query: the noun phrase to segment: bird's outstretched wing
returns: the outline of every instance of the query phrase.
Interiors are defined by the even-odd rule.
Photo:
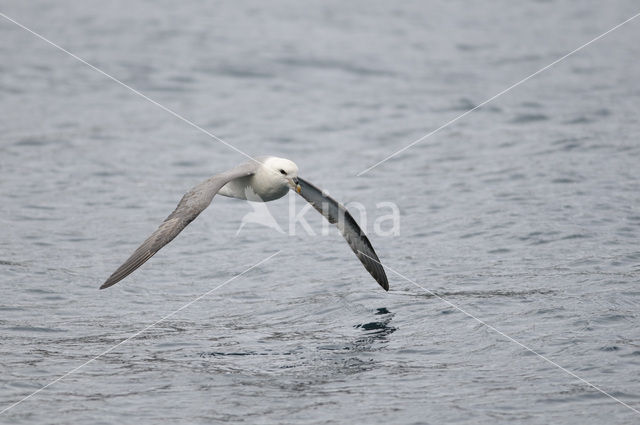
[[[298,183],[300,187],[299,194],[306,200],[331,223],[336,225],[353,251],[373,278],[387,291],[389,288],[388,281],[384,270],[370,242],[365,234],[344,206],[329,196],[317,187],[301,178],[298,177]]]
[[[185,194],[175,209],[149,238],[140,245],[134,252],[102,285],[100,289],[108,288],[123,279],[137,269],[163,247],[171,241],[210,204],[216,193],[227,183],[234,179],[253,175],[259,165],[258,161],[250,161],[226,172],[214,176],[195,186]]]

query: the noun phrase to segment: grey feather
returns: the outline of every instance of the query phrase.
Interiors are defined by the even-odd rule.
[[[171,241],[209,205],[217,192],[227,183],[237,178],[252,176],[261,163],[250,161],[226,172],[214,176],[195,186],[184,195],[174,211],[169,215],[153,234],[138,247],[134,252],[103,284],[100,289],[110,287],[126,277],[138,268],[163,247]]]
[[[336,225],[353,251],[370,274],[387,292],[389,288],[387,277],[383,268],[368,238],[345,207],[334,199],[312,184],[299,177],[298,178],[300,189],[299,194],[306,200],[331,223]]]

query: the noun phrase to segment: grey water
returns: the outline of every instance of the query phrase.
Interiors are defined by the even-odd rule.
[[[250,222],[238,230],[251,204],[221,197],[169,245],[127,279],[103,292],[97,288],[171,211],[188,187],[247,158],[0,16],[0,409],[5,409],[72,370],[80,368],[0,415],[0,422],[15,424],[299,423],[434,424],[554,423],[627,424],[640,422],[640,415],[565,371],[560,366],[635,409],[640,409],[640,42],[640,20],[632,21],[358,178],[360,172],[639,12],[637,1],[401,2],[14,1],[0,0],[0,11],[250,155],[273,154],[296,161],[301,175],[344,203],[359,202],[367,209],[366,230],[388,272],[391,289],[386,294],[365,271],[336,230],[322,235],[322,217],[313,211],[305,215],[314,235],[297,222],[289,229],[291,203],[300,212],[304,200],[286,197],[267,205],[284,232]],[[374,219],[384,213],[380,202],[394,202],[400,213],[400,229],[394,236],[374,231]],[[137,333],[278,251],[277,255],[141,333]],[[446,300],[548,359],[557,367],[441,300]]]

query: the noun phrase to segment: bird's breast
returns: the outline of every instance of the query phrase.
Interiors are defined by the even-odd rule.
[[[288,192],[289,188],[288,184],[284,183],[279,179],[277,180],[265,178],[260,178],[261,175],[251,176],[249,183],[255,194],[259,199],[255,200],[266,202],[280,198]],[[246,199],[253,200],[248,198]]]
[[[280,181],[267,180],[250,176],[235,179],[229,182],[219,190],[219,194],[224,196],[253,201],[262,202],[266,202],[280,198],[288,192],[289,188],[287,184],[283,185]]]

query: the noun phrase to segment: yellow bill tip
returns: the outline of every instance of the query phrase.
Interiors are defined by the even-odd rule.
[[[298,184],[295,189],[298,194],[302,193],[301,192],[301,186]]]

